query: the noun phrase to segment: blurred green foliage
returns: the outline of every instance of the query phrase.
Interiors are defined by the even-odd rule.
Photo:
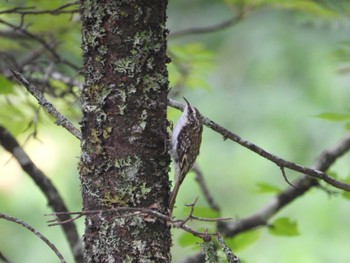
[[[0,94],[8,94],[12,92],[13,90],[13,83],[6,79],[5,77],[1,76],[0,77],[0,84],[1,88],[0,90]]]
[[[202,113],[233,131],[284,158],[309,166],[318,154],[341,138],[346,131],[343,125],[326,121],[327,117],[347,115],[349,93],[348,58],[350,53],[345,45],[349,31],[349,3],[345,1],[290,1],[227,1],[229,12],[220,2],[206,1],[191,1],[187,3],[177,1],[171,3],[169,22],[171,31],[175,33],[185,28],[198,28],[218,24],[234,16],[236,11],[248,6],[251,12],[237,25],[210,34],[188,35],[182,39],[173,40],[180,46],[198,42],[213,53],[213,67],[204,80],[210,85],[210,90],[183,91],[198,108]],[[346,262],[346,224],[349,213],[341,214],[349,205],[344,199],[334,197],[330,200],[326,194],[316,188],[304,196],[279,213],[279,217],[269,222],[273,227],[241,234],[234,239],[225,241],[246,262]],[[203,143],[198,162],[211,188],[215,199],[222,208],[221,216],[242,218],[255,212],[268,202],[272,194],[280,192],[288,186],[277,167],[229,142],[222,142],[220,137],[205,129]],[[181,190],[178,205],[189,203],[199,196],[198,206],[205,203],[198,187],[190,175]],[[348,156],[333,166],[342,181],[349,174]],[[193,242],[189,242],[191,250],[186,251],[183,247],[174,250],[174,262],[193,253]],[[174,230],[175,241],[179,241],[182,247],[191,238],[180,230]],[[333,242],[331,251],[318,252],[321,247],[328,246],[330,234]],[[293,181],[298,175],[287,170],[288,180]],[[331,227],[333,221],[342,222],[340,227]],[[179,208],[174,214],[184,217]]]
[[[237,254],[239,255],[240,251],[241,251],[247,247],[250,246],[257,241],[261,237],[262,231],[260,230],[250,230],[248,231],[247,231],[238,235],[237,236],[236,238],[232,239],[227,238],[226,240],[226,244]]]
[[[168,26],[171,34],[183,29],[207,27],[226,21],[245,9],[245,17],[236,25],[206,34],[191,34],[169,40],[169,55],[173,62],[168,66],[172,97],[179,98],[185,96],[204,114],[229,129],[283,158],[309,166],[319,153],[339,140],[349,126],[350,39],[349,1],[329,1],[215,0],[176,0],[169,3]],[[349,209],[348,194],[332,196],[318,189],[314,189],[279,213],[277,219],[273,219],[268,228],[246,232],[225,241],[246,262],[341,262],[347,262]],[[189,209],[182,209],[184,203],[190,203],[200,197],[194,215],[202,217],[227,217],[240,218],[254,213],[270,200],[271,196],[287,187],[278,167],[228,141],[224,142],[220,136],[205,128],[202,149],[198,161],[213,195],[222,210],[220,214],[209,210],[191,172],[181,189],[175,216],[185,219]],[[55,182],[72,212],[80,210],[79,181],[76,167],[79,157],[79,143],[65,131],[52,125],[52,119],[38,107],[34,99],[20,86],[0,74],[0,123],[8,128],[19,140],[38,166]],[[6,152],[0,149],[1,172],[0,181],[0,211],[23,219],[45,234],[63,253],[72,263],[67,245],[59,227],[47,228],[45,213],[49,213],[42,195]],[[28,29],[50,43],[53,35],[57,40],[57,53],[80,67],[81,61],[79,16],[75,14],[51,15],[25,15]],[[9,223],[0,221],[0,241],[0,251],[16,262],[52,262],[53,255],[41,242],[21,228]],[[78,124],[80,116],[78,98],[79,88],[73,85],[72,89],[62,80],[50,78],[45,94],[62,113]],[[175,228],[173,255],[176,262],[200,250],[199,239]],[[27,38],[24,42],[5,38],[0,43],[0,49],[18,59],[40,47],[40,43]],[[33,7],[37,10],[55,9],[68,1],[25,0],[0,1],[1,10],[19,7]],[[349,156],[332,166],[332,173],[345,182],[349,177]],[[76,80],[82,82],[79,72],[59,63],[54,69]],[[41,68],[48,68],[53,55],[47,52],[35,63]],[[189,222],[193,228],[215,230],[215,223]],[[0,18],[17,25],[21,16],[2,14]],[[44,72],[33,71],[28,74],[32,82],[45,78]],[[11,67],[11,57],[2,56],[2,72]],[[175,109],[169,109],[169,119],[175,122],[179,115]],[[287,176],[290,181],[299,176],[287,170]],[[82,220],[77,222],[81,231],[83,227]],[[1,24],[0,30],[9,29]]]
[[[289,218],[277,218],[277,219],[273,221],[271,225],[268,227],[269,233],[270,233],[277,236],[296,236],[300,234],[298,230],[298,228],[297,223],[293,220]]]
[[[191,42],[187,44],[177,45],[169,45],[169,54],[172,61],[173,62],[168,65],[170,86],[176,89],[187,88],[204,88],[208,89],[209,85],[206,79],[206,77],[210,71],[213,67],[213,53],[209,50],[204,47],[203,44],[196,42]]]

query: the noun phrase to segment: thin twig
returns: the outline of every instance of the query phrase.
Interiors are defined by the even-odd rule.
[[[37,59],[41,56],[42,56],[46,49],[46,47],[42,45],[39,45],[39,46],[32,50],[32,51],[19,61],[17,62],[18,66],[15,68],[18,69],[20,72],[23,68],[23,67],[31,63]],[[48,43],[50,46],[55,47],[56,44],[53,41],[52,43]]]
[[[293,185],[288,179],[286,175],[285,170],[283,166],[280,166],[280,168],[282,175],[284,179],[287,184],[293,187],[297,187]]]
[[[168,215],[163,214],[160,212],[152,209],[136,207],[118,207],[113,209],[99,210],[92,210],[76,212],[59,212],[48,214],[46,216],[54,216],[56,217],[60,215],[77,215],[76,219],[82,216],[97,215],[112,214],[114,218],[137,216],[137,215],[147,217],[152,216],[156,218],[172,225],[176,228],[179,228],[186,231],[193,235],[203,239],[203,240],[207,240],[212,236],[216,235],[216,233],[209,233],[206,231],[200,232],[186,225],[186,222],[190,219],[194,219],[193,217],[189,216],[182,220],[177,220]],[[54,226],[66,223],[61,221],[57,218],[49,221],[51,223],[47,226]],[[219,220],[227,220],[227,218],[223,219],[219,219],[213,221],[217,222]],[[207,220],[205,221],[210,221],[210,219],[202,219],[202,221]],[[126,214],[125,212],[131,212]]]
[[[72,217],[66,220],[56,219],[49,220],[48,223],[51,223],[47,226],[63,225],[74,221],[82,217],[84,215],[77,215],[74,217]],[[56,221],[59,220],[59,223]],[[59,216],[61,216],[60,214]]]
[[[188,28],[188,29],[181,30],[171,33],[169,36],[170,40],[172,38],[184,37],[185,36],[199,34],[205,34],[219,31],[235,25],[242,20],[247,13],[247,10],[240,10],[236,16],[230,19],[215,25],[203,27]]]
[[[55,245],[51,243],[48,239],[39,232],[29,225],[23,221],[13,217],[0,213],[0,218],[8,221],[13,222],[17,224],[22,226],[27,229],[33,233],[38,237],[46,244],[51,248],[51,249],[57,256],[60,260],[60,262],[64,263],[66,262],[63,256],[62,255],[55,246]]]
[[[78,9],[68,10],[62,10],[64,9],[78,4],[79,2],[80,1],[76,1],[74,2],[65,4],[54,9],[42,10],[30,10],[36,8],[34,7],[17,7],[10,9],[0,11],[0,14],[12,14],[29,15],[34,14],[32,15],[46,14],[57,15],[67,13],[75,13],[80,11]]]
[[[196,164],[191,169],[196,175],[195,179],[199,185],[205,198],[211,209],[212,209],[219,212],[220,210],[219,206],[218,205],[215,201],[209,190],[209,189],[206,183],[203,175],[202,172]]]
[[[320,179],[337,188],[346,191],[350,192],[350,185],[339,181],[329,176],[325,173],[319,170],[306,167],[300,165],[283,159],[267,151],[247,140],[246,140],[230,131],[221,126],[208,118],[202,115],[203,124],[222,135],[224,139],[229,139],[235,142],[265,158],[276,164],[277,166],[287,168],[307,175],[314,178]],[[169,105],[175,108],[183,110],[184,105],[181,104],[169,98],[168,103]]]
[[[188,216],[184,219],[180,220],[177,221],[181,221],[183,225],[184,224],[188,222],[188,221],[192,219],[192,216],[194,212],[194,208],[198,200],[198,196],[191,204],[188,204],[185,206],[190,207],[190,211]]]
[[[188,216],[185,219],[179,220],[176,221],[182,221],[180,222],[185,223],[191,220],[194,220],[208,222],[214,222],[223,221],[232,220],[232,218],[223,217],[211,218],[207,218],[199,217],[192,215],[194,214],[195,206],[198,200],[198,198],[196,198],[194,202],[185,206],[190,207],[190,211]]]
[[[13,74],[26,88],[36,99],[41,106],[56,119],[56,124],[63,127],[69,132],[73,135],[80,140],[81,140],[81,132],[64,116],[59,112],[56,109],[45,97],[41,91],[31,84],[28,81],[23,75],[16,71],[12,70],[11,71]]]
[[[206,218],[194,216],[192,214],[191,219],[199,221],[208,222],[212,222],[225,221],[229,221],[233,220],[233,218],[227,217],[222,217],[210,218]]]

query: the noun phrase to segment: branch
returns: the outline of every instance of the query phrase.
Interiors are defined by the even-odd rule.
[[[9,261],[0,251],[0,260],[1,260],[5,263],[11,263],[11,261]]]
[[[26,88],[37,100],[39,104],[40,105],[45,108],[45,110],[53,116],[56,120],[56,124],[63,127],[73,135],[80,140],[81,140],[81,134],[79,130],[64,116],[56,110],[54,106],[49,102],[46,99],[42,92],[28,82],[28,80],[24,78],[24,76],[18,72],[13,70],[10,70],[13,74]]]
[[[5,38],[16,39],[18,41],[23,39],[24,40],[30,39],[32,38],[27,35],[23,34],[23,32],[19,32],[12,30],[0,30],[0,37]]]
[[[45,237],[39,232],[25,222],[13,217],[0,213],[0,219],[4,219],[22,226],[27,229],[33,233],[38,237],[46,244],[50,247],[53,252],[55,253],[62,263],[66,263],[66,262],[62,255],[54,245]]]
[[[56,60],[60,62],[69,66],[75,70],[79,70],[80,68],[74,64],[60,57],[60,56],[56,51],[54,48],[53,49],[49,43],[48,43],[42,38],[32,33],[31,33],[27,30],[22,28],[20,24],[20,26],[17,26],[11,23],[7,22],[2,19],[0,19],[0,23],[1,23],[13,29],[22,33],[27,36],[43,45],[53,56]]]
[[[26,66],[31,63],[32,63],[41,56],[42,56],[46,49],[46,47],[42,45],[40,45],[34,49],[33,48],[29,54],[28,54],[23,58],[19,61],[16,63],[18,64],[17,69],[20,71]],[[55,43],[47,43],[51,46],[54,47],[55,45]]]
[[[169,35],[169,38],[176,38],[185,36],[189,35],[200,34],[205,34],[215,32],[235,25],[243,19],[247,13],[246,10],[241,10],[236,16],[230,19],[215,25],[204,27],[191,28],[178,31],[174,32]]]
[[[302,195],[311,188],[318,185],[318,181],[305,175],[303,175],[292,184],[296,187],[289,187],[285,190],[276,196],[258,212],[250,216],[234,222],[218,222],[219,231],[226,236],[232,237],[240,233],[257,227],[266,225],[269,219],[277,213],[277,212]],[[349,134],[334,146],[320,154],[313,164],[313,168],[323,171],[327,170],[336,160],[350,150],[350,134]]]
[[[170,216],[162,213],[156,210],[148,208],[136,207],[117,207],[112,209],[98,210],[90,210],[75,212],[57,212],[50,214],[46,214],[49,216],[71,215],[75,215],[75,217],[70,219],[69,222],[76,219],[80,218],[82,216],[97,215],[102,217],[109,213],[116,218],[136,216],[142,216],[148,221],[156,219],[163,221],[163,223],[168,223],[175,227],[183,230],[206,241],[210,240],[211,236],[215,236],[217,233],[200,232],[186,225],[187,221],[192,220],[204,221],[209,222],[215,221],[216,222],[223,220],[229,220],[229,218],[200,218],[192,216],[193,210],[193,203],[191,206],[192,208],[189,216],[182,220],[178,220],[174,219]],[[58,218],[49,221],[49,226],[61,225],[66,223],[69,221],[62,221]],[[125,212],[131,212],[126,214]]]
[[[277,156],[270,153],[258,146],[240,137],[232,132],[228,130],[206,117],[202,115],[203,124],[215,131],[223,136],[225,140],[229,139],[235,142],[265,158],[269,160],[274,163],[281,168],[288,168],[295,171],[302,173],[314,178],[320,179],[337,188],[346,191],[350,192],[350,185],[336,180],[320,170],[308,168],[292,162],[287,161]],[[169,99],[168,101],[169,105],[175,108],[183,110],[183,105],[173,100]]]
[[[58,191],[52,183],[41,170],[37,167],[35,165],[26,153],[25,153],[16,140],[5,128],[0,125],[0,143],[4,149],[11,153],[16,159],[22,168],[34,181],[41,190],[46,197],[49,205],[53,211],[60,212],[67,212],[68,210]],[[75,258],[76,262],[83,262],[83,253],[79,235],[77,231],[76,227],[74,223],[71,222],[62,226],[65,235],[70,245],[70,247]],[[59,220],[65,221],[70,219],[70,216],[66,214],[59,215]]]
[[[220,212],[220,208],[218,205],[215,201],[209,190],[209,189],[206,183],[203,175],[202,172],[197,165],[194,165],[191,170],[196,174],[195,180],[196,180],[200,187],[206,200],[212,210]]]
[[[184,219],[180,220],[173,220],[173,222],[180,222],[180,224],[184,224],[188,222],[188,221],[195,220],[205,222],[216,222],[221,221],[232,220],[232,218],[205,218],[199,217],[192,215],[194,214],[194,210],[196,203],[198,199],[197,197],[196,199],[193,203],[185,205],[188,207],[190,207],[190,211],[188,216]]]
[[[227,237],[233,237],[241,233],[267,224],[268,219],[270,218],[283,208],[313,187],[319,185],[317,180],[305,174],[293,182],[293,185],[289,187],[275,197],[257,213],[253,215],[234,222],[228,222],[218,221],[218,231]],[[325,171],[340,157],[350,150],[350,133],[337,144],[321,153],[314,163],[312,168],[320,173],[320,171]],[[258,152],[267,153],[266,151],[255,145],[226,130],[206,117],[202,116],[204,125],[211,128],[224,136],[231,135],[227,137],[247,148],[261,155],[263,155]],[[197,262],[203,262],[204,256],[201,252],[194,255],[183,260],[182,263]],[[183,110],[184,105],[174,100],[169,99],[168,104],[176,109]],[[269,153],[267,154],[275,158],[279,158]],[[284,163],[289,162],[283,160]],[[283,169],[283,165],[279,168]]]
[[[232,220],[229,218],[201,218],[193,216],[194,208],[196,201],[188,206],[192,207],[189,214],[185,219],[180,220],[176,220],[171,217],[153,209],[146,208],[132,207],[117,207],[113,209],[99,210],[91,210],[76,212],[58,212],[46,215],[49,216],[54,216],[56,217],[63,214],[76,215],[72,218],[69,221],[75,220],[83,216],[94,215],[105,218],[105,214],[112,214],[112,218],[122,218],[136,216],[143,216],[145,220],[149,221],[156,222],[155,219],[161,220],[164,223],[171,224],[173,227],[181,229],[194,235],[202,239],[204,243],[211,242],[211,237],[214,236],[218,237],[219,233],[208,233],[207,229],[203,232],[200,232],[186,225],[187,221],[194,220],[210,222],[217,222],[223,220]],[[68,221],[61,221],[57,218],[49,221],[49,226],[53,226],[67,223]],[[229,255],[228,246],[221,245],[226,255]],[[202,259],[201,255],[197,258],[198,260],[186,261],[188,262],[204,262],[198,259]],[[235,263],[240,263],[239,259],[233,255],[231,250],[231,253],[236,261],[231,261]]]
[[[31,10],[29,9],[34,9],[34,7],[17,7],[10,9],[0,11],[0,14],[19,14],[23,16],[32,14],[35,15],[42,14],[46,14],[57,15],[67,13],[75,13],[80,11],[78,9],[68,10],[62,10],[71,6],[77,5],[80,2],[76,1],[74,2],[68,3],[58,7],[59,8],[44,10],[37,11],[35,10]]]

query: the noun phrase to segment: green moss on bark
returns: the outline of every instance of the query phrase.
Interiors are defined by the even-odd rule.
[[[100,210],[123,206],[138,207],[158,207],[160,212],[167,213],[167,204],[169,189],[168,173],[170,159],[166,150],[168,137],[167,130],[166,110],[168,86],[166,46],[165,13],[166,1],[111,1],[83,0],[81,11],[83,27],[82,47],[83,51],[85,83],[82,94],[83,117],[82,122],[82,148],[81,161],[79,165],[83,197],[84,210]],[[85,237],[85,262],[170,262],[170,231],[167,223],[156,219],[147,221],[143,215],[122,215],[105,214],[88,216],[85,223],[86,228]]]

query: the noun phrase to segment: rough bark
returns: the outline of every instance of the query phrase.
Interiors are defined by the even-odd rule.
[[[109,209],[119,207],[151,207],[163,213],[167,213],[167,203],[169,192],[168,172],[170,159],[167,150],[167,124],[166,115],[168,84],[166,65],[168,59],[166,55],[166,32],[165,25],[167,0],[127,0],[115,1],[81,0],[82,31],[83,35],[82,40],[85,82],[81,97],[83,114],[82,124],[82,150],[80,166],[80,174],[82,189],[84,210]],[[85,262],[171,262],[170,249],[171,243],[170,230],[166,222],[135,213],[113,214],[103,214],[86,216],[84,241],[85,249]]]

